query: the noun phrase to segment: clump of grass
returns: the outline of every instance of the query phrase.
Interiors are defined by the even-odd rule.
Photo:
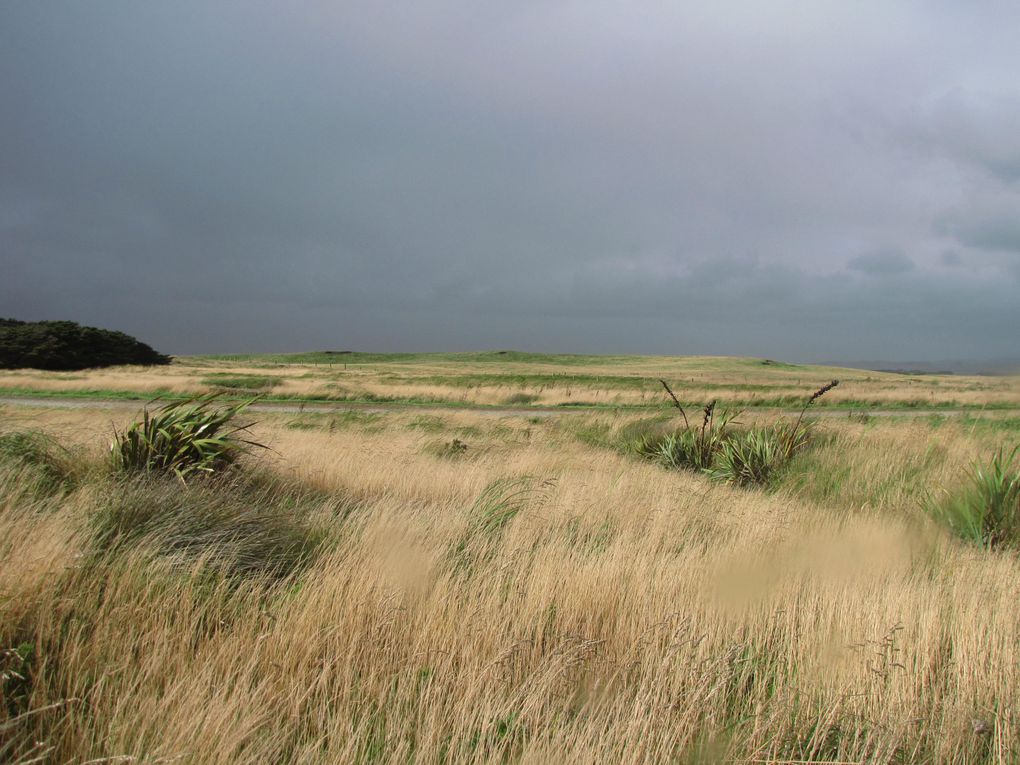
[[[214,395],[166,404],[153,413],[145,407],[141,421],[133,424],[123,433],[116,433],[111,448],[113,465],[118,471],[176,476],[181,482],[196,475],[220,473],[230,467],[253,447],[267,448],[245,437],[252,424],[236,425],[234,420],[252,401],[216,407]]]
[[[988,549],[1003,547],[1015,549],[1020,548],[1020,466],[1016,465],[1020,444],[1010,452],[999,449],[988,464],[975,463],[969,470],[965,484],[939,501],[928,500],[928,510],[936,519],[960,537]]]
[[[743,486],[767,486],[790,460],[809,443],[811,426],[802,420],[808,408],[840,382],[834,380],[813,392],[792,424],[778,422],[768,426],[751,428],[746,430],[734,429],[736,414],[724,410],[717,414],[715,401],[705,406],[700,427],[692,427],[686,411],[677,396],[664,380],[659,380],[681,414],[684,424],[683,428],[661,436],[646,438],[638,444],[636,451],[640,454],[655,459],[668,468],[689,470],[706,473],[715,479]]]
[[[780,468],[785,464],[787,457],[785,435],[779,427],[757,428],[733,435],[722,442],[713,462],[706,470],[715,479],[743,486],[765,486],[770,483]]]
[[[0,460],[23,469],[32,480],[33,488],[43,493],[50,493],[68,490],[75,486],[85,463],[72,451],[60,446],[53,438],[43,433],[32,431],[15,431],[0,434]]]
[[[520,513],[533,504],[543,502],[553,485],[553,481],[536,482],[532,477],[524,477],[501,479],[491,482],[476,499],[469,512],[469,522],[463,533],[449,552],[456,569],[462,572],[469,572],[474,564],[490,556],[505,529]]]
[[[282,479],[237,473],[226,481],[192,483],[183,488],[171,479],[115,479],[102,487],[89,522],[97,552],[105,554],[142,547],[187,566],[201,557],[209,567],[231,576],[262,575],[275,579],[304,568],[325,538],[325,531],[313,522],[317,514],[333,517],[346,514],[347,510],[336,498],[319,494]]]
[[[735,419],[736,414],[725,410],[717,414],[715,401],[704,407],[701,427],[697,429],[687,428],[667,434],[663,437],[647,439],[639,445],[638,452],[657,459],[670,468],[705,471],[711,468],[720,450],[730,437],[730,425]]]

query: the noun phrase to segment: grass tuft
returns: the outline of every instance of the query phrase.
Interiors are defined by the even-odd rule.
[[[999,449],[988,464],[975,463],[968,473],[966,483],[940,501],[928,501],[928,509],[932,516],[960,537],[989,549],[1002,547],[1014,549],[1020,548],[1020,467],[1016,464],[1020,445],[1009,452]]]
[[[232,577],[257,575],[280,578],[302,569],[313,557],[325,537],[314,521],[319,511],[335,518],[343,509],[334,498],[325,497],[274,477],[268,479],[237,473],[228,481],[193,483],[183,488],[173,479],[152,480],[141,478],[114,479],[103,486],[89,521],[97,551],[103,555],[142,547],[187,567],[202,558],[210,568]]]
[[[111,448],[113,464],[119,471],[176,476],[181,482],[195,475],[219,473],[230,467],[252,447],[266,447],[244,437],[252,425],[234,425],[233,420],[253,401],[248,401],[221,407],[215,407],[215,396],[204,396],[193,399],[168,403],[152,414],[146,407],[141,421],[133,424],[123,433],[116,433]]]
[[[35,431],[14,431],[0,434],[0,460],[14,467],[22,469],[27,473],[37,493],[47,494],[70,490],[77,484],[86,466],[80,455],[59,445],[52,437]]]

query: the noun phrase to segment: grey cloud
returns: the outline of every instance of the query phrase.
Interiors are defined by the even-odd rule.
[[[1002,250],[1020,253],[1020,218],[1014,216],[1010,217],[1004,216],[996,216],[965,222],[955,228],[954,234],[961,243],[983,250]]]
[[[1020,181],[1020,92],[1015,91],[1006,93],[957,87],[937,100],[929,110],[927,125],[933,143],[949,154],[978,167],[994,177],[1009,183]]]
[[[125,329],[170,352],[356,347],[384,350],[507,347],[562,351],[748,353],[803,360],[862,357],[1004,355],[1014,346],[997,328],[1020,323],[1016,301],[1001,274],[1017,275],[1014,232],[1017,87],[1004,73],[1020,69],[1020,56],[1011,34],[1020,10],[955,6],[713,3],[695,7],[654,0],[637,11],[623,3],[485,3],[436,0],[408,5],[311,2],[304,5],[154,4],[102,0],[98,3],[8,4],[0,12],[0,315],[68,318]]]
[[[940,256],[940,261],[942,265],[949,267],[960,267],[963,263],[963,259],[959,252],[955,250],[944,250]]]
[[[847,264],[848,269],[869,275],[888,276],[904,274],[914,269],[915,265],[913,261],[901,251],[893,249],[883,249],[861,254],[849,260]]]

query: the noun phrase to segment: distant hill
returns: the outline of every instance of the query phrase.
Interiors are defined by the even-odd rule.
[[[170,357],[158,352],[148,345],[122,332],[84,326],[71,321],[53,321],[27,322],[14,319],[0,319],[0,368],[7,369],[29,368],[63,371],[127,364],[156,365],[170,363]]]
[[[956,360],[920,362],[916,361],[870,361],[836,362],[833,364],[849,368],[917,375],[935,374],[984,375],[991,376],[1020,374],[1020,359],[991,359],[982,361],[964,361]]]

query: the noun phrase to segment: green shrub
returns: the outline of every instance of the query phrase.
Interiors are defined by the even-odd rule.
[[[769,484],[779,469],[787,461],[787,454],[782,435],[776,427],[756,428],[733,435],[723,442],[709,471],[713,478],[743,486],[764,486]]]
[[[79,325],[70,321],[25,322],[13,319],[0,319],[0,369],[31,368],[50,370],[74,370],[125,364],[162,365],[170,363],[170,357],[159,353],[149,346],[124,333]]]
[[[928,500],[928,510],[935,518],[960,537],[990,549],[998,547],[1020,548],[1020,466],[1015,465],[1020,446],[1007,453],[1001,449],[996,452],[988,465],[974,464],[968,473],[966,484],[948,495],[940,502]]]
[[[639,446],[639,453],[659,461],[663,466],[673,469],[703,470],[709,468],[714,456],[710,451],[703,449],[696,434],[688,429],[668,434],[661,438],[647,440]]]
[[[152,414],[147,408],[143,410],[143,419],[133,424],[123,433],[116,433],[111,449],[114,467],[120,471],[156,474],[172,474],[182,481],[194,475],[216,473],[225,470],[252,447],[266,447],[241,436],[248,433],[249,425],[232,425],[234,420],[252,401],[221,407],[214,406],[214,395],[167,404]]]
[[[705,471],[710,469],[723,445],[730,437],[730,427],[735,418],[736,414],[724,410],[717,416],[715,401],[704,407],[701,428],[688,427],[659,436],[645,437],[639,444],[637,448],[638,453],[657,460],[668,468]]]
[[[656,460],[668,468],[689,470],[707,473],[715,479],[743,486],[767,486],[790,460],[808,445],[812,426],[803,420],[806,410],[820,398],[839,384],[836,379],[818,389],[808,398],[793,424],[778,422],[770,426],[733,430],[736,414],[724,411],[717,415],[715,401],[705,406],[700,427],[692,426],[679,398],[665,381],[659,380],[683,418],[684,427],[671,433],[644,437],[634,448],[639,454]]]

